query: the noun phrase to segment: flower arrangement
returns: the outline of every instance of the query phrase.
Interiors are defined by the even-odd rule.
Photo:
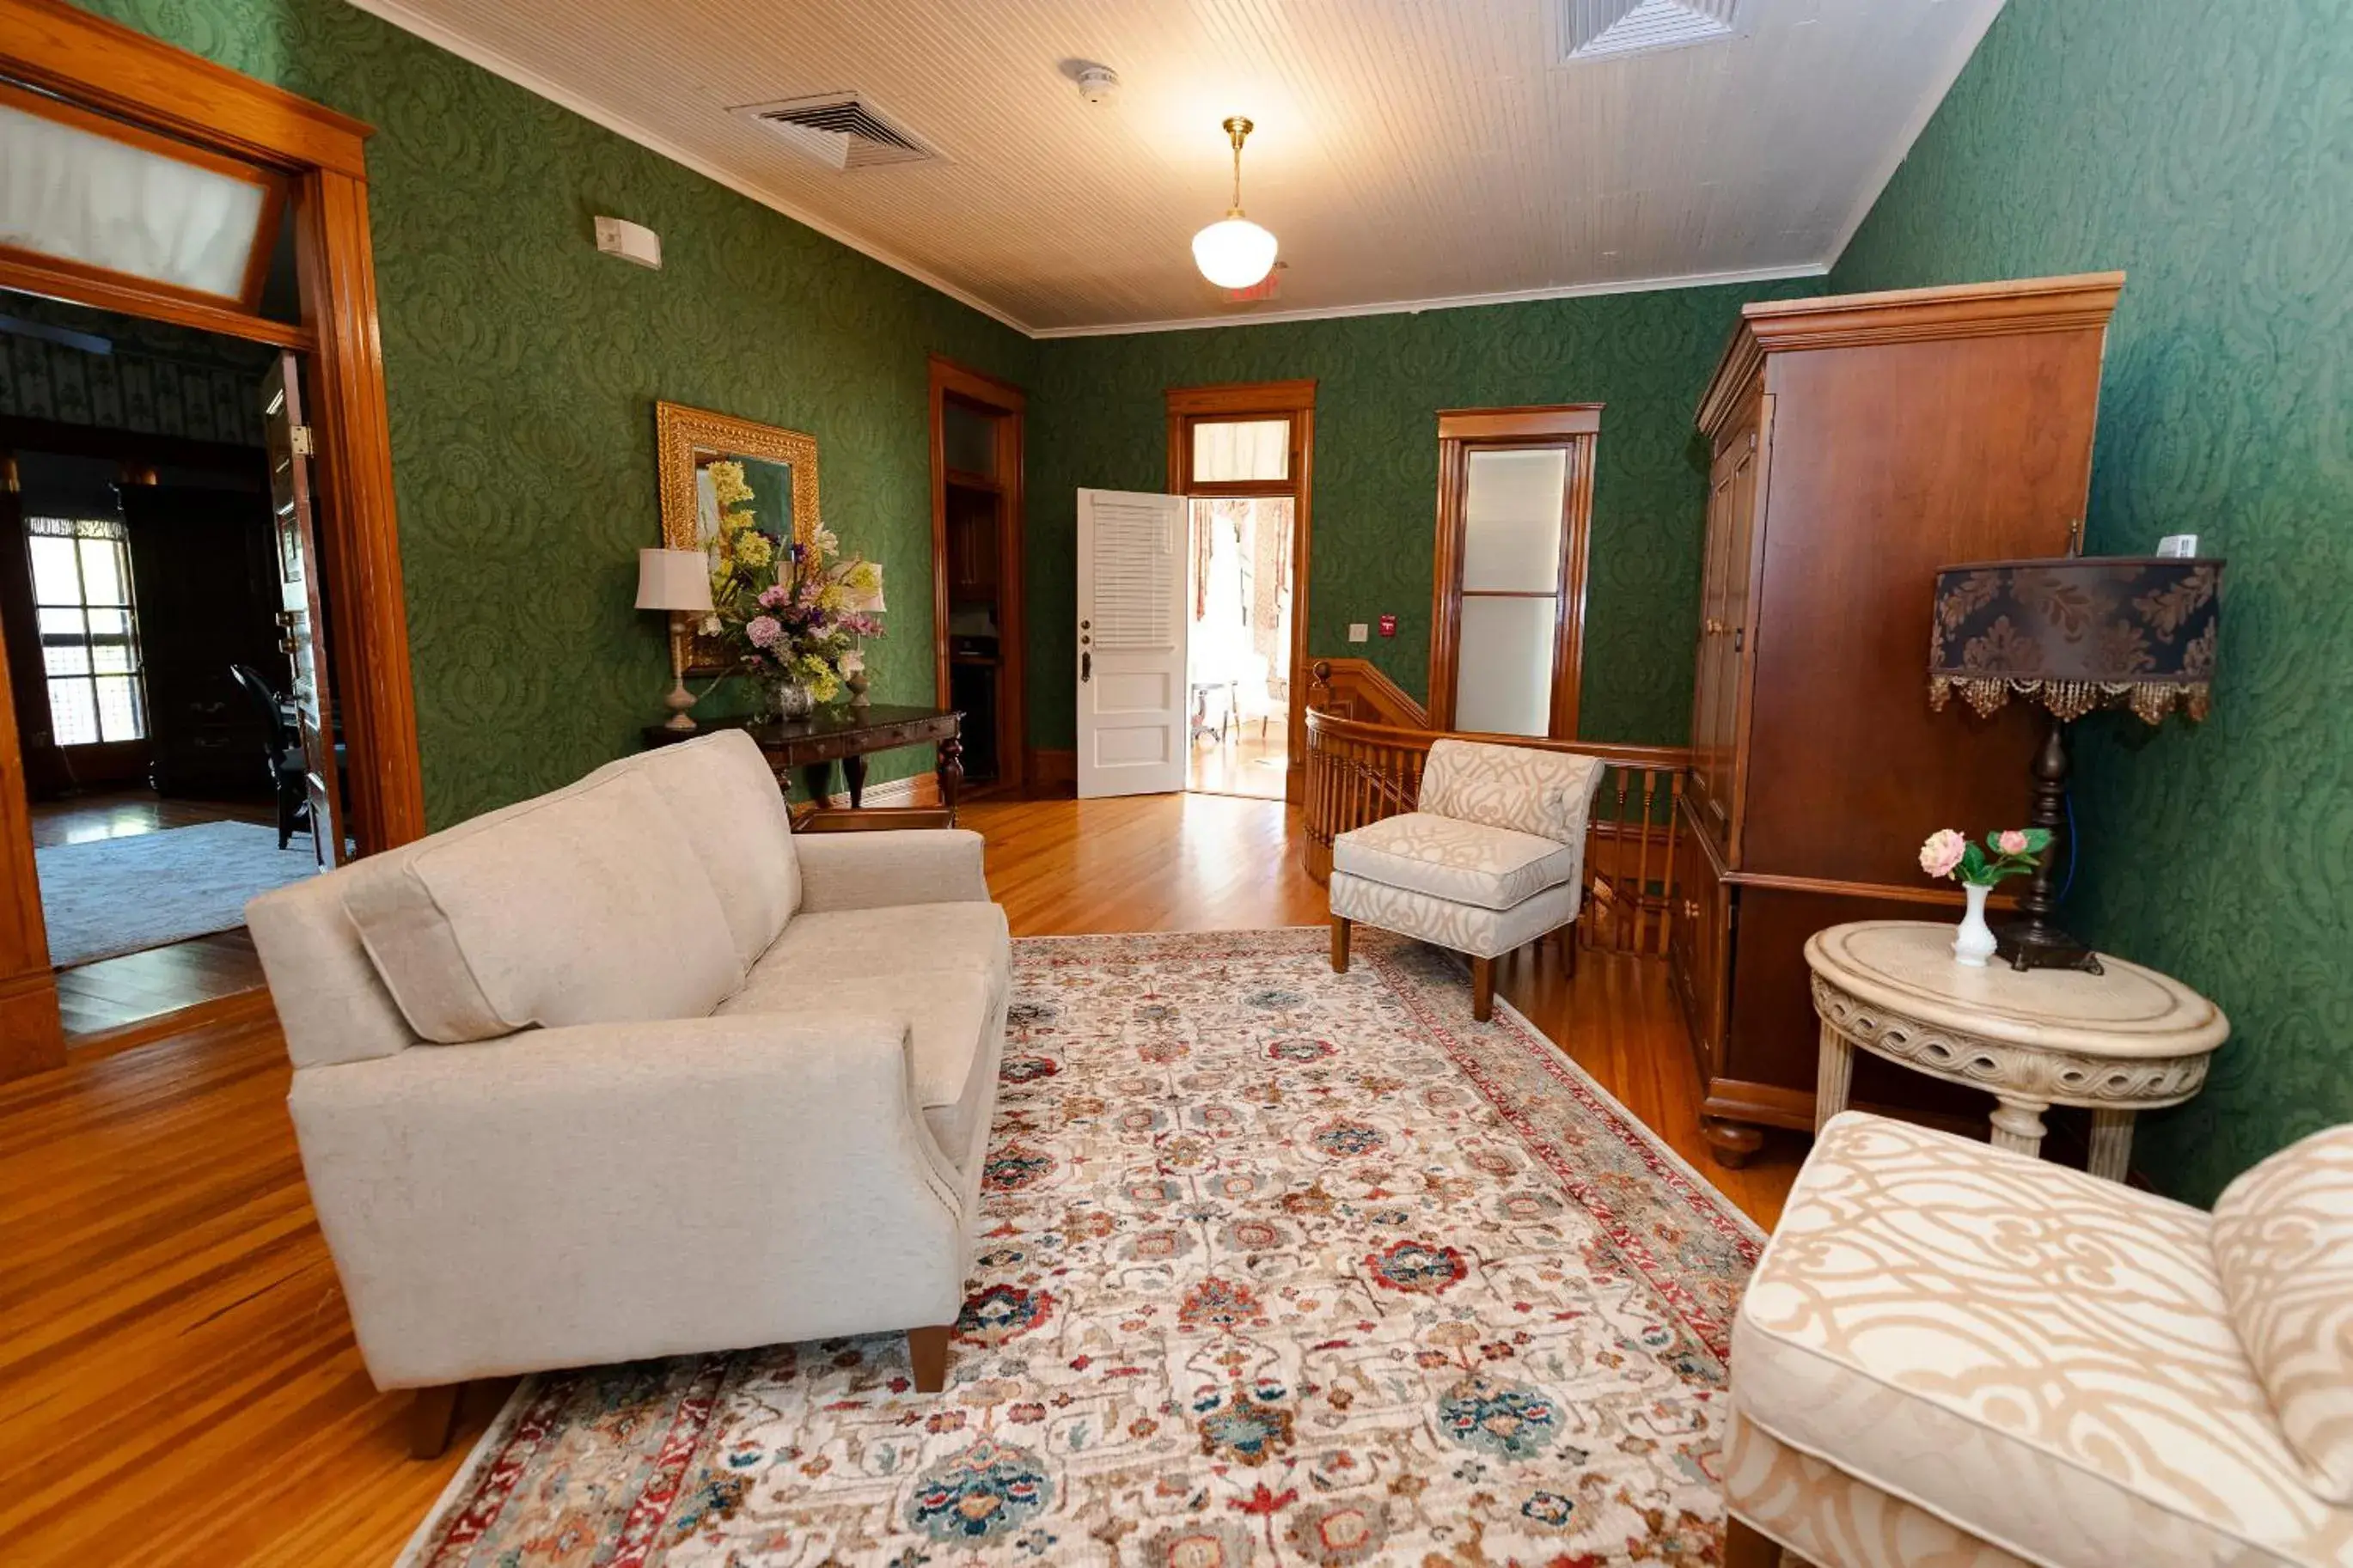
[[[754,499],[740,462],[719,460],[707,468],[720,511],[720,527],[712,546],[712,612],[705,629],[725,641],[744,670],[779,689],[801,688],[816,702],[830,702],[840,693],[842,661],[853,654],[860,638],[882,635],[883,589],[880,564],[859,556],[841,556],[838,538],[819,523],[806,541],[787,540],[762,531],[747,504]]]
[[[2006,877],[2032,874],[2052,841],[2052,834],[2044,828],[2009,829],[1987,835],[1981,845],[1949,828],[1932,833],[1920,848],[1919,862],[1926,874],[1939,879],[1950,877],[1968,886],[1990,888]]]

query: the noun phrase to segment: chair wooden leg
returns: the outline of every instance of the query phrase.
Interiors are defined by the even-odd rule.
[[[419,1460],[438,1458],[446,1449],[454,1432],[462,1384],[454,1384],[417,1388],[411,1406],[409,1436],[412,1457]]]
[[[1352,922],[1350,919],[1335,914],[1331,918],[1331,964],[1335,973],[1346,973],[1349,967]]]
[[[906,1334],[914,1385],[919,1393],[939,1393],[944,1386],[949,1356],[951,1325],[909,1329]]]
[[[1567,977],[1573,979],[1577,973],[1578,958],[1578,942],[1576,924],[1561,927],[1558,934],[1562,948],[1565,972]]]
[[[1486,1022],[1492,1018],[1493,990],[1493,958],[1473,956],[1471,960],[1472,992],[1472,1015],[1474,1021]]]

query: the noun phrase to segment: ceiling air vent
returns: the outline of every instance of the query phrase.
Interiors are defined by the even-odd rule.
[[[735,110],[764,124],[805,155],[832,169],[842,171],[931,160],[936,155],[910,134],[897,128],[857,93],[837,93],[746,107]]]
[[[1573,63],[1670,49],[1734,37],[1743,31],[1741,12],[1747,8],[1748,0],[1560,0],[1562,26],[1562,60]]]

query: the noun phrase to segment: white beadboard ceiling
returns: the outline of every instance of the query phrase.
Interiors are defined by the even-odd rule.
[[[1683,47],[1566,61],[1577,0],[356,0],[367,9],[1038,336],[1388,310],[1823,272],[1834,259],[2000,8],[1989,0],[1641,0],[1640,24],[1678,9],[1732,19],[1733,32]],[[1244,163],[1244,205],[1282,241],[1279,297],[1253,307],[1229,306],[1193,269],[1188,237],[1228,205],[1230,153],[1219,121],[1235,112],[1255,120]],[[734,109],[852,91],[936,158],[835,171]],[[1110,65],[1123,84],[1113,103],[1088,106],[1071,79],[1082,63]],[[664,235],[674,254],[697,237]]]

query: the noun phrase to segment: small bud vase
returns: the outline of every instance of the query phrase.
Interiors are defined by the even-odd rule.
[[[1967,903],[1965,917],[1958,924],[1952,946],[1955,962],[1966,966],[1984,967],[1997,950],[1997,938],[1984,918],[1987,901],[1992,889],[1990,884],[1963,883]]]

